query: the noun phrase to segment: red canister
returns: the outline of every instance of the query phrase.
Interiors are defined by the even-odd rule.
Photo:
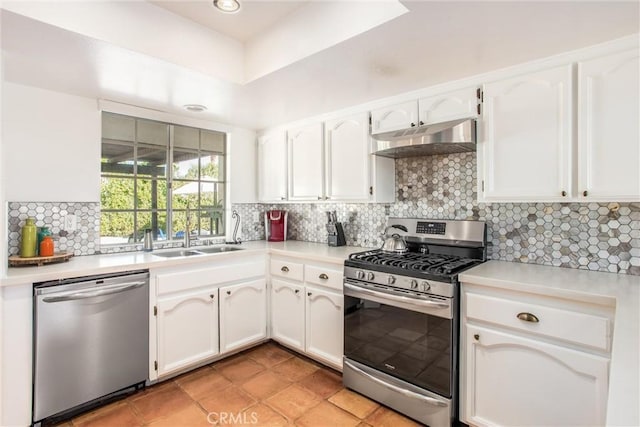
[[[40,245],[39,252],[39,256],[44,257],[53,256],[54,254],[54,244],[53,239],[49,236],[45,236],[41,242]]]

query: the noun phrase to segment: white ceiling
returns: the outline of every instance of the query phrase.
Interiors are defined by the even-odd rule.
[[[257,129],[273,126],[436,84],[477,74],[636,33],[640,30],[638,1],[491,2],[477,1],[402,1],[409,12],[247,83],[242,84],[217,76],[206,67],[186,66],[169,56],[142,54],[138,46],[124,47],[125,39],[115,44],[70,31],[7,11],[2,12],[2,41],[4,76],[9,81],[90,97],[101,98]],[[197,116],[180,109],[186,103],[204,104],[210,109]],[[203,58],[215,60],[216,52],[196,52]],[[202,26],[178,17],[181,25]],[[185,49],[189,48],[189,39],[183,39]],[[291,13],[299,13],[305,7],[301,6]],[[162,36],[150,34],[149,39]]]
[[[247,0],[241,1],[241,9],[235,14],[226,14],[214,8],[212,0],[182,1],[148,0],[150,3],[202,25],[233,38],[241,42],[247,41],[271,28],[281,20],[310,0],[269,1]]]

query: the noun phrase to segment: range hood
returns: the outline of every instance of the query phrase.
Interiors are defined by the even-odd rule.
[[[471,152],[476,150],[476,120],[469,118],[415,127],[407,129],[372,135],[374,140],[373,154],[393,158],[400,158],[464,152]]]

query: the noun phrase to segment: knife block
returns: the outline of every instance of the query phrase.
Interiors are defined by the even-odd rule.
[[[339,221],[334,223],[328,224],[326,225],[328,233],[328,246],[342,246],[346,245],[346,241],[342,224]]]

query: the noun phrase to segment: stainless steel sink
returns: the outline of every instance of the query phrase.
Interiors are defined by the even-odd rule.
[[[157,252],[151,253],[156,256],[168,258],[181,257],[185,257],[218,253],[237,251],[242,249],[242,248],[230,246],[213,246],[209,247],[206,247],[194,249],[182,249],[174,251],[161,252]]]

